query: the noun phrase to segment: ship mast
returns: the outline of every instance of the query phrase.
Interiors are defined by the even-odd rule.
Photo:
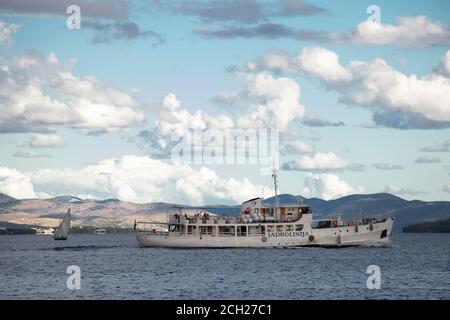
[[[274,181],[275,197],[275,210],[274,214],[276,215],[277,213],[277,209],[279,206],[278,197],[277,174],[277,170],[274,168],[272,171],[272,176]]]

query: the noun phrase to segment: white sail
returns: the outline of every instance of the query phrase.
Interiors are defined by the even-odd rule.
[[[63,240],[67,239],[70,227],[70,219],[71,215],[70,212],[70,208],[67,213],[65,215],[57,230],[54,235],[54,239],[59,240]]]

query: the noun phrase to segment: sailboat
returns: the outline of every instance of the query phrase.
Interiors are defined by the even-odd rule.
[[[54,240],[67,240],[68,235],[70,227],[70,221],[71,213],[71,209],[69,208],[67,212],[64,216],[59,226],[54,235]]]

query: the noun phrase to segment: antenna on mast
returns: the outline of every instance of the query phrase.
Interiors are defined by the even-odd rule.
[[[278,197],[278,190],[277,181],[277,171],[274,167],[273,169],[272,172],[273,182],[274,180],[275,197],[275,213],[276,215],[276,211],[279,206]]]

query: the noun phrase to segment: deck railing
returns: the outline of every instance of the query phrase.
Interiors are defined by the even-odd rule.
[[[370,223],[370,222],[375,223],[380,223],[384,222],[389,219],[393,218],[393,216],[379,215],[381,216],[365,217],[356,218],[350,219],[352,218],[343,219],[339,217],[328,217],[325,219],[313,220],[311,226],[316,229],[324,228],[347,227],[358,225],[366,225]]]

